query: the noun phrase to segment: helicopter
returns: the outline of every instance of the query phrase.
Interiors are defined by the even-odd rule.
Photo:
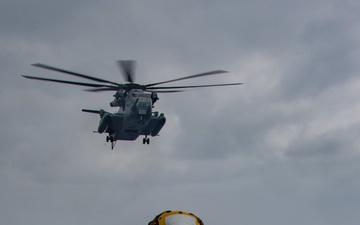
[[[39,63],[32,64],[32,66],[65,74],[93,81],[94,83],[80,82],[39,77],[24,75],[20,75],[25,78],[30,79],[75,85],[89,87],[83,91],[98,92],[110,91],[115,92],[114,98],[110,103],[110,107],[120,107],[116,113],[111,113],[104,110],[82,109],[83,112],[98,114],[101,118],[96,132],[100,134],[107,133],[106,142],[111,142],[111,149],[113,149],[117,140],[130,141],[136,140],[140,135],[144,135],[143,144],[150,144],[149,136],[153,137],[157,136],[166,122],[166,118],[164,114],[153,110],[155,102],[159,100],[158,93],[171,93],[182,92],[194,88],[240,85],[244,83],[211,84],[205,85],[169,86],[157,86],[164,84],[189,79],[219,74],[227,73],[227,71],[221,70],[216,70],[178,78],[165,81],[142,85],[134,82],[134,74],[135,60],[118,60],[117,64],[122,73],[126,83],[119,83],[92,76],[87,75]]]

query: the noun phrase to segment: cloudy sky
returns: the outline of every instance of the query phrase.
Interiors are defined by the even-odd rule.
[[[360,222],[360,194],[360,63],[360,1],[313,0],[295,1],[278,0],[204,1],[173,1],[157,0],[151,1],[109,0],[102,1],[36,0],[0,0],[0,123],[0,224],[75,225],[145,225],[157,214],[167,209],[189,211],[199,216],[206,224],[291,225],[354,225]],[[114,61],[121,59],[137,59],[136,82],[145,84],[218,69],[229,70],[227,74],[178,82],[177,84],[196,84],[244,82],[243,86],[196,90],[175,94],[162,94],[154,109],[166,115],[168,121],[158,137],[152,138],[149,146],[142,145],[141,138],[133,142],[118,142],[113,152],[105,141],[105,136],[92,133],[97,127],[99,116],[80,112],[82,108],[116,110],[108,106],[113,93],[86,93],[80,87],[23,79],[20,74],[66,79],[74,79],[65,75],[33,67],[29,64],[39,62],[119,82],[124,81]]]

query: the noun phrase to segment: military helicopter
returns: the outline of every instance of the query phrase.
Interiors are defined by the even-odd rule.
[[[142,85],[134,82],[134,72],[135,60],[119,60],[117,63],[127,83],[119,83],[59,68],[39,63],[31,65],[36,67],[66,74],[97,82],[98,83],[90,83],[62,80],[45,78],[26,75],[21,76],[30,79],[61,83],[90,87],[84,91],[97,92],[111,91],[115,92],[113,101],[109,102],[111,107],[120,107],[117,113],[111,113],[104,110],[81,109],[84,112],[100,114],[100,120],[97,133],[107,133],[106,142],[111,142],[111,149],[113,149],[117,140],[124,140],[133,141],[137,139],[140,135],[144,135],[143,144],[149,144],[150,140],[148,136],[156,137],[164,125],[166,121],[164,114],[153,110],[155,101],[159,100],[158,93],[170,93],[181,92],[193,88],[198,88],[224,86],[240,85],[243,83],[212,84],[206,85],[174,86],[157,86],[164,84],[188,79],[226,73],[228,71],[220,70],[215,70],[207,72],[165,81]]]

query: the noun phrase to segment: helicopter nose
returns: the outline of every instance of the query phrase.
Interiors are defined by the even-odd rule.
[[[138,113],[141,115],[145,115],[148,111],[148,109],[150,106],[149,102],[145,100],[139,100],[137,104]]]

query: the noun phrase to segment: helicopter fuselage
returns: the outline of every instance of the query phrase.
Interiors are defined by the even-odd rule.
[[[146,92],[142,90],[134,89],[129,91],[115,94],[115,98],[112,102],[114,107],[115,106],[121,107],[117,113],[111,113],[103,111],[100,115],[101,119],[99,123],[98,132],[101,133],[109,133],[106,140],[112,142],[119,140],[127,140],[132,141],[137,139],[140,135],[144,135],[143,143],[149,144],[149,140],[148,135],[153,136],[157,136],[165,123],[166,119],[164,115],[157,112],[152,112],[153,103],[158,97],[152,93]]]

